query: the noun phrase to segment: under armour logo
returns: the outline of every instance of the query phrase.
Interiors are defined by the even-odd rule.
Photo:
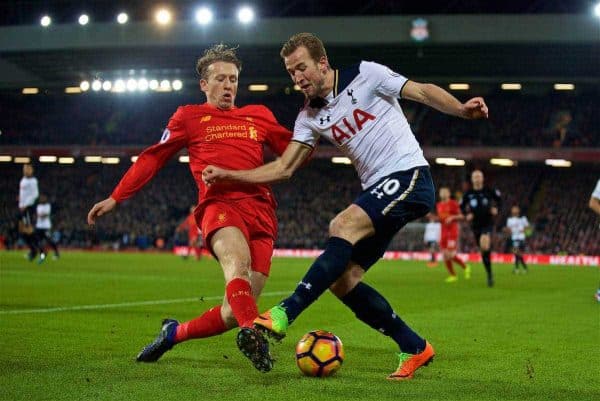
[[[330,122],[331,117],[332,116],[328,115],[325,117],[320,117],[320,125],[322,125],[326,122]]]
[[[299,286],[303,286],[304,287],[308,290],[311,290],[312,286],[312,284],[311,283],[307,283],[301,282],[300,281]]]
[[[352,98],[351,102],[352,104],[356,104],[358,99],[354,98],[353,93],[353,89],[348,89],[347,91],[347,95],[351,97]]]

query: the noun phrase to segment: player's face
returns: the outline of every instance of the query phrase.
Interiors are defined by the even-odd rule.
[[[306,47],[300,46],[292,53],[284,59],[286,69],[295,84],[298,85],[305,96],[311,99],[320,96],[325,96],[327,93],[322,93],[325,83],[325,79],[328,68],[328,62],[325,56],[318,62],[312,59]]]
[[[520,213],[520,211],[519,207],[515,206],[514,205],[511,209],[511,212],[512,216],[518,217]]]
[[[33,167],[30,165],[24,165],[23,168],[23,175],[26,177],[31,177],[33,174]]]
[[[450,197],[450,192],[448,188],[442,187],[441,189],[440,187],[439,195],[441,200],[444,201],[448,200]]]
[[[235,98],[237,93],[239,72],[235,64],[219,61],[212,64],[208,67],[208,79],[201,79],[200,84],[201,90],[206,94],[208,103],[224,110],[229,110],[234,106]]]
[[[472,173],[471,178],[472,183],[474,187],[478,189],[482,187],[484,182],[483,173],[477,170]]]

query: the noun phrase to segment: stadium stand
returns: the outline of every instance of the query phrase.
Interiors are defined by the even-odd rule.
[[[86,226],[85,217],[91,204],[109,194],[127,167],[127,162],[116,166],[79,163],[74,165],[38,164],[36,170],[41,192],[47,193],[54,207],[54,228],[62,246],[89,248],[99,246],[115,248],[134,247],[143,249],[154,246],[157,239],[165,239],[167,249],[174,245],[174,229],[185,216],[189,206],[197,201],[196,188],[186,165],[172,161],[134,198],[135,208],[124,202],[114,214],[108,216],[93,230]],[[529,252],[540,253],[600,254],[600,240],[596,218],[587,207],[587,202],[600,172],[599,165],[559,169],[532,164],[509,168],[484,168],[487,183],[501,189],[504,206],[497,221],[498,233],[504,224],[510,205],[518,203],[535,227],[528,242]],[[329,160],[317,159],[301,170],[290,181],[273,186],[278,199],[279,235],[276,246],[282,248],[322,248],[327,238],[328,221],[354,198],[361,188],[354,169],[350,166],[332,164]],[[0,219],[0,233],[10,245],[15,245],[16,235],[14,228],[16,210],[16,197],[21,171],[20,165],[11,164],[3,166],[3,173],[0,177],[0,187],[8,189],[0,193],[0,203],[4,205]],[[432,172],[436,185],[450,185],[460,197],[469,169],[433,165]],[[391,250],[422,250],[422,235],[411,235],[410,226],[393,241]],[[474,250],[474,242],[470,230],[462,230],[461,247],[463,251]],[[497,234],[494,246],[495,251],[504,251],[506,237]]]

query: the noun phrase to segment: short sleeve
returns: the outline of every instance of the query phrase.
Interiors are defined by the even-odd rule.
[[[385,66],[374,62],[363,61],[360,65],[360,71],[361,75],[365,76],[368,82],[372,84],[376,93],[385,96],[399,98],[401,93],[402,89],[408,80],[407,78]]]
[[[599,199],[600,201],[600,179],[599,179],[593,192],[591,196],[594,198]]]
[[[298,142],[306,145],[312,148],[316,146],[319,138],[319,134],[313,130],[311,128],[308,124],[305,115],[305,111],[301,112],[296,120],[293,133],[292,141]]]

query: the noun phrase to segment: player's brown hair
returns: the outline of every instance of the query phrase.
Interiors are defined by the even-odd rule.
[[[322,42],[318,37],[311,33],[298,33],[289,38],[283,45],[279,55],[283,58],[287,57],[297,49],[302,46],[306,47],[312,59],[317,63],[323,56],[327,57],[325,48]]]
[[[208,67],[212,64],[220,61],[234,64],[240,73],[243,66],[236,53],[237,47],[230,47],[222,43],[213,45],[211,48],[206,49],[201,57],[197,61],[196,66],[196,70],[202,79],[208,80]]]

